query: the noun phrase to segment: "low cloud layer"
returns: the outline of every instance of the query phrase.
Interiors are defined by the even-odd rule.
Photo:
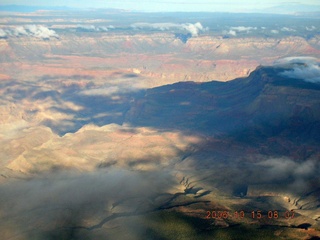
[[[0,29],[0,38],[8,37],[7,36],[6,30],[5,32],[3,29]]]
[[[292,57],[290,58],[286,58],[279,60],[275,62],[275,65],[289,65],[293,68],[292,69],[284,71],[279,74],[282,76],[292,78],[301,79],[307,82],[318,83],[320,83],[320,64],[318,60],[318,59],[310,57]]]
[[[316,27],[314,26],[308,27],[307,25],[306,30],[311,31],[317,30],[316,29]]]
[[[94,86],[90,88],[83,90],[79,92],[80,95],[93,96],[100,96],[113,97],[118,96],[122,94],[129,93],[137,92],[137,91],[141,90],[140,84],[139,81],[132,81],[132,79],[118,78],[120,79],[117,79],[116,83],[110,83],[97,87]]]
[[[282,30],[280,31],[289,32],[294,32],[297,31],[291,28],[285,27],[284,27],[280,29]]]
[[[53,30],[41,25],[26,25],[24,26],[20,26],[13,28],[4,29],[0,29],[0,38],[13,37],[29,36],[32,37],[43,39],[57,38],[59,37],[57,33]]]
[[[233,30],[239,32],[248,32],[252,30],[256,30],[258,28],[256,27],[248,27],[242,26],[239,26],[235,27],[231,27],[230,30]]]
[[[28,240],[29,239],[66,239],[66,234],[73,234],[72,239],[90,239],[95,236],[90,230],[104,226],[109,226],[109,221],[119,227],[131,228],[122,221],[117,221],[117,218],[135,216],[140,217],[145,212],[150,211],[158,206],[159,202],[154,200],[158,195],[166,192],[171,184],[171,175],[167,172],[135,172],[118,169],[110,169],[107,171],[99,171],[91,173],[78,173],[72,172],[49,174],[45,177],[24,181],[16,181],[0,185],[0,191],[1,195],[0,204],[0,231],[3,239],[10,239],[11,237]],[[88,233],[86,237],[80,233]],[[106,236],[100,238],[106,239]],[[114,218],[115,222],[111,222]]]
[[[110,25],[108,27],[104,26],[100,26],[88,25],[78,25],[77,28],[77,30],[81,31],[94,32],[106,32],[110,30],[110,29],[114,29],[114,26]]]
[[[261,162],[257,165],[265,167],[266,170],[265,175],[271,180],[282,180],[287,178],[291,176],[291,177],[298,178],[307,178],[315,175],[317,171],[318,171],[316,162],[312,160],[310,160],[303,162],[296,162],[290,159],[286,158],[276,158],[272,159],[270,159]]]
[[[249,33],[253,30],[257,30],[257,27],[248,27],[242,26],[239,26],[235,27],[230,27],[230,30],[229,31],[225,31],[222,33],[234,36],[237,36],[238,33],[244,32]]]
[[[258,163],[257,166],[263,168],[259,170],[265,173],[259,177],[263,180],[268,183],[275,183],[275,182],[288,184],[288,189],[293,193],[302,193],[313,189],[312,182],[316,182],[320,180],[318,175],[320,168],[319,164],[316,160],[312,159],[305,161],[300,162],[292,160],[288,158],[273,158]]]
[[[237,34],[237,32],[233,30],[229,30],[231,31],[227,32],[229,35],[236,36]]]
[[[200,22],[198,22],[194,24],[190,23],[181,24],[171,23],[136,23],[131,25],[132,28],[137,29],[157,29],[162,31],[169,30],[183,30],[189,32],[193,37],[197,37],[201,31],[202,32],[209,30],[207,29],[209,28],[204,28]]]

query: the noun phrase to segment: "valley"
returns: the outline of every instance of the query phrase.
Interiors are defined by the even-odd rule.
[[[0,230],[3,239],[25,240],[34,239],[273,239],[320,239],[319,145],[320,117],[319,78],[320,41],[318,17],[272,15],[275,19],[265,22],[271,16],[232,14],[220,24],[221,13],[199,15],[165,14],[128,13],[109,11],[101,12],[92,10],[85,13],[47,12],[16,13],[0,12]],[[245,20],[248,16],[255,17],[257,21]],[[278,18],[285,21],[277,26]]]

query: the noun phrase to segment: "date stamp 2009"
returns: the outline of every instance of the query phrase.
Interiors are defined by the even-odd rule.
[[[213,210],[215,211],[206,211],[206,219],[229,219],[227,218],[241,219],[245,218],[260,219],[266,218],[271,219],[278,219],[282,218],[285,219],[292,219],[296,216],[294,210],[281,211],[275,210],[271,210],[267,211],[255,210],[250,212],[239,210],[241,211],[236,211],[232,212],[228,211],[217,211]]]

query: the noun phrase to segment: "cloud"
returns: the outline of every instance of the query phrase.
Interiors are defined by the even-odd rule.
[[[19,26],[14,28],[3,30],[4,29],[0,29],[0,37],[13,36],[13,37],[28,36],[43,39],[57,38],[59,37],[57,33],[55,31],[41,25],[27,25],[23,26]],[[3,34],[5,33],[6,35]]]
[[[232,30],[231,30],[227,33],[230,35],[236,36],[237,35],[236,31]]]
[[[203,31],[204,29],[202,25],[200,25],[202,24],[198,22],[194,24],[188,23],[190,24],[184,24],[183,27],[185,29],[189,32],[191,33],[191,35],[195,37],[196,36],[198,36],[199,32],[199,31]]]
[[[303,63],[308,64],[313,63],[318,61],[318,59],[314,57],[303,56],[300,56],[296,57],[289,57],[283,58],[276,60],[273,64],[274,66],[281,65],[292,64],[299,63]]]
[[[209,30],[207,29],[209,28],[204,28],[200,22],[198,22],[194,24],[190,23],[181,24],[171,23],[135,23],[131,25],[132,28],[137,29],[157,29],[163,31],[172,29],[175,30],[184,30],[190,33],[193,37],[197,37],[201,31],[202,32]]]
[[[304,80],[308,82],[316,83],[320,83],[320,65],[318,64],[312,64],[314,65],[310,65],[304,66],[306,65],[301,65],[295,66],[293,70],[285,71],[280,75],[282,75],[287,77],[300,79]]]
[[[316,27],[314,26],[310,26],[312,27],[306,27],[306,30],[311,31],[316,30]]]
[[[287,58],[281,59],[275,62],[274,65],[282,65],[291,67],[291,69],[290,70],[286,70],[280,73],[281,76],[283,76],[291,78],[301,79],[307,82],[318,83],[320,83],[320,64],[318,60],[318,59],[311,57],[289,57],[291,58]]]
[[[316,177],[319,170],[319,164],[314,160],[309,159],[309,160],[301,162],[294,161],[288,158],[273,158],[258,163],[255,165],[262,167],[264,174],[262,177],[266,180],[270,182],[279,181],[285,181],[291,178],[291,183],[293,184],[296,182],[303,182],[307,185],[308,180]],[[300,190],[304,190],[306,188],[300,188]]]
[[[281,191],[287,194],[292,194],[298,196],[302,196],[307,193],[315,190],[315,186],[319,185],[320,178],[319,177],[320,163],[315,159],[311,159],[304,161],[295,161],[285,157],[280,158],[272,158],[262,161],[258,163],[254,164],[253,171],[256,174],[252,174],[250,181],[254,184],[267,184],[276,185],[280,184],[282,190]]]
[[[141,90],[142,88],[141,83],[138,81],[134,81],[133,82],[131,78],[117,78],[115,83],[110,83],[102,85],[98,87],[92,86],[86,89],[79,92],[78,94],[88,96],[102,96],[115,98],[119,98],[123,94],[128,94],[137,92]],[[137,78],[139,76],[133,75]]]
[[[280,33],[279,32],[278,30],[271,30],[271,33],[276,34]]]
[[[13,236],[23,239],[65,239],[65,233],[82,234],[81,230],[87,230],[83,233],[89,233],[90,229],[99,228],[104,225],[109,226],[108,218],[113,219],[118,227],[129,228],[127,221],[121,221],[121,214],[128,217],[136,215],[135,220],[140,217],[143,218],[142,214],[155,209],[162,204],[161,201],[154,201],[160,194],[167,193],[174,181],[172,176],[168,171],[154,172],[136,172],[108,167],[107,171],[100,170],[95,172],[88,173],[64,172],[49,173],[45,176],[23,181],[11,181],[0,186],[1,197],[0,202],[0,231],[5,234],[4,239],[8,239]],[[90,233],[87,237],[77,237],[73,235],[72,239],[91,239],[94,233]],[[136,229],[135,234],[139,234]],[[103,239],[107,239],[104,235]]]
[[[102,26],[86,25],[78,25],[77,28],[79,30],[91,32],[106,32],[110,30],[108,29],[114,29],[115,27],[111,25],[107,26],[109,27]]]
[[[237,36],[237,33],[244,32],[245,32],[249,33],[251,29],[252,30],[256,30],[258,28],[256,27],[248,27],[242,26],[239,26],[235,27],[230,27],[230,30],[228,31],[223,31],[223,34],[229,34],[227,35]]]
[[[284,27],[280,29],[282,30],[281,31],[293,32],[297,31],[291,28]]]
[[[6,38],[7,37],[7,33],[2,29],[0,29],[0,38]]]
[[[242,32],[247,31],[245,32],[250,32],[250,30],[255,30],[258,28],[256,27],[251,27],[240,26],[236,27],[231,27],[230,30],[233,30],[238,32]]]
[[[20,27],[15,27],[17,28],[13,29],[12,33],[14,36],[18,36],[23,35],[21,36],[26,35],[28,35],[28,33],[23,26],[18,26]]]
[[[120,91],[122,92],[125,90],[117,86],[110,86],[108,87],[103,87],[91,89],[84,90],[80,92],[81,95],[94,96],[111,96],[116,94],[120,92]]]
[[[52,38],[52,37],[57,38],[59,37],[55,32],[54,30],[51,30],[46,27],[39,25],[28,25],[26,26],[25,27],[26,31],[30,33],[29,35],[33,36],[33,37],[45,39]]]

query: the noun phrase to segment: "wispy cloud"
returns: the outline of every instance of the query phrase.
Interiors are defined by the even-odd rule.
[[[316,30],[316,27],[314,26],[310,26],[312,27],[306,27],[306,30],[311,31]]]
[[[130,93],[135,92],[141,90],[141,86],[138,80],[133,82],[132,79],[128,78],[118,78],[116,84],[114,83],[110,83],[97,87],[93,86],[79,92],[80,95],[93,96],[118,97],[116,96],[118,96],[125,93]]]
[[[233,30],[238,32],[242,32],[246,31],[244,32],[249,32],[251,30],[255,30],[258,28],[256,27],[248,27],[242,26],[238,26],[236,27],[231,27],[230,30]]]
[[[7,223],[8,230],[5,236],[17,236],[21,239],[63,239],[66,232],[71,236],[74,228],[88,229],[98,227],[108,223],[102,219],[107,219],[111,216],[115,219],[120,218],[121,214],[130,216],[136,214],[140,218],[143,213],[156,208],[158,203],[151,200],[156,198],[160,194],[166,193],[173,182],[172,175],[168,172],[163,171],[159,172],[136,172],[108,167],[108,171],[98,171],[91,173],[84,173],[80,174],[75,172],[48,173],[44,178],[39,177],[28,181],[14,181],[0,186],[1,198],[0,204],[1,212],[1,231]],[[28,226],[32,228],[32,236],[29,235],[30,231],[24,231],[25,228],[24,223],[26,216],[28,219]],[[120,224],[126,229],[130,227],[128,222]],[[134,234],[139,234],[139,231],[135,231]],[[140,235],[138,238],[143,239]]]
[[[280,29],[282,30],[281,31],[291,32],[295,32],[297,30],[291,29],[293,28],[284,27]]]
[[[310,176],[315,174],[317,170],[317,169],[315,161],[311,160],[301,163],[299,163],[287,158],[276,158],[272,159],[269,159],[261,162],[256,165],[262,166],[266,168],[266,174],[270,179],[275,180],[279,180],[287,178],[289,176],[293,176],[296,178],[302,178]]]
[[[108,87],[97,88],[84,90],[80,92],[81,95],[94,96],[112,96],[120,92],[120,91],[122,92],[126,90],[116,86],[110,86]]]
[[[79,30],[91,32],[106,32],[110,30],[108,29],[113,29],[116,28],[112,25],[106,26],[108,27],[104,26],[100,26],[88,25],[78,25],[77,28]]]
[[[237,36],[238,33],[243,32],[250,33],[252,29],[253,30],[257,30],[257,27],[248,27],[242,26],[238,26],[236,27],[230,27],[229,32],[228,30],[224,31],[223,30],[223,34],[227,34],[233,36]]]
[[[157,29],[162,31],[174,29],[172,30],[184,30],[190,33],[193,37],[197,37],[201,31],[202,32],[209,30],[208,29],[208,28],[203,27],[201,23],[200,22],[194,23],[196,24],[188,23],[180,24],[172,23],[168,22],[170,23],[135,23],[131,25],[132,28],[137,29]]]
[[[0,38],[4,38],[7,37],[7,32],[2,29],[0,29]]]
[[[281,181],[286,182],[290,180],[288,187],[294,193],[302,192],[309,189],[310,179],[314,180],[318,179],[319,164],[316,160],[310,159],[306,161],[301,162],[297,161],[287,158],[273,158],[260,162],[255,165],[263,168],[261,169],[264,173],[260,180],[271,183],[277,182]]]

